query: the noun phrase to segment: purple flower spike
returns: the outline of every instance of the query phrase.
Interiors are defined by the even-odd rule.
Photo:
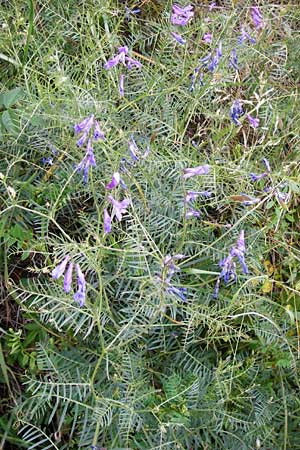
[[[203,41],[210,44],[212,41],[212,35],[211,33],[207,33],[203,35]]]
[[[252,181],[254,182],[258,181],[263,178],[267,176],[268,175],[265,171],[265,173],[258,174],[252,173],[249,174]]]
[[[95,120],[94,134],[93,134],[95,142],[96,141],[98,141],[100,139],[105,140],[105,136],[100,127],[99,121]]]
[[[107,210],[108,209],[104,209],[104,233],[107,234],[111,232],[112,226],[112,221],[110,216]]]
[[[186,219],[189,219],[193,217],[200,218],[201,216],[201,212],[191,208],[186,212]]]
[[[196,200],[199,197],[197,196],[210,197],[212,196],[212,193],[209,191],[188,191],[185,197],[185,203]]]
[[[193,168],[188,168],[184,169],[184,173],[183,178],[186,179],[187,179],[194,176],[208,174],[210,170],[210,166],[206,164],[204,165]]]
[[[186,40],[182,38],[183,37],[178,34],[174,32],[171,32],[171,34],[173,37],[179,44],[184,45],[186,44]]]
[[[124,81],[125,75],[123,74],[120,75],[119,86],[119,92],[121,97],[125,96],[124,95]]]
[[[241,33],[238,38],[238,44],[242,45],[245,41],[249,41],[251,44],[255,44],[256,42],[255,38],[252,38],[248,32],[242,27],[241,29]]]
[[[257,6],[252,6],[251,9],[251,14],[252,18],[255,28],[259,28],[258,29],[263,27],[263,18],[262,14],[260,10]]]
[[[217,298],[220,286],[221,279],[223,279],[226,285],[231,281],[235,281],[237,277],[236,270],[236,264],[234,258],[238,259],[241,265],[244,274],[248,274],[248,268],[245,261],[245,253],[246,249],[245,244],[245,237],[244,230],[242,230],[237,241],[237,245],[231,249],[229,254],[227,257],[220,261],[219,265],[222,270],[221,271],[217,280],[213,296],[215,298]]]
[[[253,128],[257,128],[259,126],[259,122],[260,122],[259,118],[255,118],[253,117],[249,114],[246,115],[248,116],[246,116],[250,124]]]
[[[230,115],[233,122],[237,125],[241,125],[240,121],[237,119],[244,114],[244,112],[241,105],[239,100],[235,100],[231,108]]]
[[[93,124],[94,120],[94,116],[92,113],[92,115],[88,117],[78,124],[75,125],[74,128],[75,133],[77,134],[83,131],[88,134]]]
[[[86,283],[84,275],[81,270],[79,265],[77,264],[76,263],[76,267],[77,279],[78,289],[73,298],[74,298],[75,301],[78,302],[80,307],[84,306],[85,302],[86,294]]]
[[[130,57],[126,57],[127,67],[130,71],[134,66],[141,69],[142,65],[139,61],[135,60],[134,59]]]
[[[234,68],[237,72],[238,70],[238,63],[237,50],[234,48],[231,52],[231,54],[229,60],[229,66],[230,68]]]
[[[269,162],[267,158],[263,158],[262,160],[266,168],[268,173],[272,172],[271,171],[270,163]]]
[[[80,147],[82,147],[88,137],[88,132],[85,131],[82,135],[77,142],[77,146]]]
[[[51,274],[52,278],[57,279],[59,279],[63,274],[66,268],[68,262],[70,258],[70,257],[68,254],[59,265],[54,269],[53,270]]]
[[[186,302],[187,300],[186,298],[187,288],[177,288],[173,286],[171,286],[167,288],[167,292],[174,295],[178,296],[183,302]]]
[[[191,18],[194,16],[193,7],[192,5],[188,5],[184,7],[183,8],[176,4],[175,3],[172,7],[171,23],[174,25],[184,26],[187,25]]]
[[[120,176],[119,172],[115,172],[112,177],[112,181],[108,184],[107,184],[105,188],[108,189],[114,189],[120,182]]]
[[[128,53],[128,47],[126,46],[122,47],[121,47],[118,49],[119,53],[115,56],[107,61],[108,62],[104,64],[104,68],[107,70],[109,70],[120,63],[123,63],[121,64],[125,65],[125,58]]]
[[[87,145],[87,149],[85,157],[82,160],[77,167],[77,169],[79,172],[83,171],[83,175],[84,183],[87,183],[88,179],[88,174],[90,165],[91,166],[96,166],[95,156],[94,155],[91,143],[92,141],[90,138]]]
[[[138,161],[138,158],[136,153],[139,153],[139,150],[137,145],[135,141],[132,137],[128,144],[129,148],[129,150],[131,157],[133,160],[134,161]]]
[[[118,221],[121,221],[122,219],[122,215],[126,213],[127,211],[127,209],[131,202],[130,199],[125,199],[122,201],[118,201],[116,200],[110,195],[108,198],[111,203],[112,203],[113,207],[113,215],[115,215]]]
[[[73,268],[73,264],[71,261],[70,263],[67,270],[65,274],[64,281],[64,291],[67,293],[69,293],[71,289],[72,279]]]

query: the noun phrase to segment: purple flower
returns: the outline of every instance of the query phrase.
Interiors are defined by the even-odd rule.
[[[270,163],[269,162],[267,158],[263,158],[262,160],[266,168],[268,173],[272,172],[271,171]]]
[[[239,122],[238,118],[244,114],[244,112],[241,105],[239,100],[235,100],[231,108],[230,113],[231,118],[233,122],[237,125],[241,125],[241,123]]]
[[[53,158],[51,157],[43,157],[41,160],[42,163],[46,165],[47,164],[51,166],[52,164],[53,166]]]
[[[111,182],[107,184],[105,188],[108,189],[114,189],[120,182],[120,176],[119,172],[115,172],[112,177],[112,181]]]
[[[119,47],[118,52],[119,53],[112,58],[107,61],[108,62],[104,64],[104,68],[107,70],[109,70],[113,67],[121,63],[125,66],[126,65],[125,60],[125,58],[128,53],[128,47],[126,46],[122,46],[124,47]]]
[[[203,85],[203,79],[204,75],[202,71],[201,73],[200,71],[200,67],[198,65],[194,71],[193,75],[191,76],[191,80],[190,91],[193,91],[195,87],[196,80],[199,73],[200,72],[199,78],[199,84],[202,85]]]
[[[125,75],[123,74],[120,75],[119,86],[119,92],[121,97],[125,96],[124,95],[124,81]]]
[[[91,143],[91,139],[90,138],[87,145],[87,149],[85,157],[82,160],[77,167],[78,172],[79,172],[83,171],[84,177],[83,175],[84,183],[87,183],[88,179],[88,174],[90,165],[91,166],[96,166],[95,156],[94,155]]]
[[[238,70],[238,64],[237,51],[235,47],[231,52],[229,60],[229,67],[231,67],[235,69],[236,70]]]
[[[74,295],[74,300],[79,303],[80,308],[81,307],[84,305],[86,296],[86,284],[84,275],[81,270],[79,264],[76,264],[77,281],[78,289],[76,293]]]
[[[130,57],[126,57],[127,67],[130,71],[134,66],[141,69],[142,65],[139,61],[135,60],[134,59]]]
[[[130,154],[133,161],[138,161],[137,152],[139,153],[139,150],[137,145],[135,141],[132,137],[128,144]]]
[[[128,56],[128,47],[126,46],[122,46],[124,47],[119,47],[117,55],[110,59],[104,65],[105,70],[109,70],[120,63],[127,67],[129,70],[134,66],[138,67],[139,68],[141,67],[141,63]]]
[[[241,45],[246,41],[248,40],[251,44],[255,44],[256,42],[255,38],[252,38],[248,32],[242,27],[241,29],[241,33],[238,38],[238,43]]]
[[[202,67],[206,67],[208,64],[211,58],[211,54],[212,56],[211,51],[209,54],[204,57],[199,59],[199,60],[202,64]]]
[[[162,267],[167,269],[166,278],[165,280],[168,284],[175,272],[181,270],[175,265],[175,261],[178,260],[185,258],[185,255],[181,254],[177,254],[173,256],[169,255],[167,255],[164,259],[162,263]]]
[[[182,36],[174,32],[171,32],[171,34],[173,37],[179,44],[184,45],[186,44],[186,40],[182,38]]]
[[[212,41],[212,35],[211,33],[207,33],[203,35],[203,41],[207,43],[211,43]]]
[[[88,132],[84,131],[84,132],[77,142],[77,146],[80,147],[84,146],[83,145],[86,141],[88,137]]]
[[[263,18],[262,14],[260,10],[257,6],[252,6],[251,9],[251,14],[254,25],[257,28],[262,28],[263,26],[263,21],[262,23]]]
[[[216,2],[212,2],[209,6],[209,11],[210,11],[216,8],[217,6],[216,7]]]
[[[78,124],[75,124],[74,129],[75,133],[77,134],[83,131],[88,135],[89,132],[94,122],[94,116],[92,113],[91,115]]]
[[[197,175],[201,175],[208,174],[210,170],[210,166],[207,164],[193,168],[188,168],[184,169],[184,173],[183,178],[186,179]]]
[[[237,243],[237,247],[232,248],[230,253],[233,257],[237,257],[242,267],[244,274],[248,274],[248,268],[245,261],[245,253],[246,249],[245,244],[245,234],[243,229],[240,233]]]
[[[220,261],[219,265],[222,270],[219,275],[216,284],[213,296],[217,298],[219,290],[221,280],[223,279],[226,285],[231,281],[235,281],[237,277],[236,272],[236,264],[234,258],[238,259],[241,265],[244,274],[248,274],[248,268],[245,261],[245,250],[246,252],[244,230],[242,230],[237,241],[237,245],[231,249],[229,254],[227,257]]]
[[[125,199],[121,201],[118,201],[114,199],[110,194],[108,198],[111,203],[112,203],[113,207],[113,211],[112,215],[115,215],[118,221],[121,221],[122,219],[122,215],[126,213],[128,211],[126,211],[131,202],[130,199]]]
[[[99,140],[100,139],[105,140],[105,136],[100,127],[99,121],[95,120],[94,134],[93,135],[95,141]]]
[[[64,281],[64,289],[66,293],[69,293],[71,289],[72,279],[73,268],[73,264],[71,261],[70,263],[67,270],[65,274]]]
[[[281,203],[281,202],[286,203],[287,203],[290,197],[290,194],[288,193],[286,193],[277,189],[276,188],[275,195],[276,199]]]
[[[112,221],[110,216],[107,210],[108,209],[104,209],[104,233],[107,234],[111,232],[112,226]]]
[[[200,218],[201,216],[201,212],[191,208],[188,211],[187,209],[186,215],[186,219],[192,218],[193,217]]]
[[[142,11],[138,8],[131,9],[126,6],[125,7],[125,19],[129,20],[131,19],[131,15],[133,15],[137,14]]]
[[[258,181],[263,178],[267,176],[268,174],[265,172],[260,174],[251,173],[249,174],[252,181],[254,182]]]
[[[259,118],[255,118],[253,117],[249,114],[246,115],[248,116],[246,116],[250,124],[253,128],[257,128],[259,126],[259,122],[260,122]]]
[[[188,191],[185,197],[185,203],[196,200],[198,196],[211,197],[212,193],[209,191]]]
[[[183,8],[176,4],[175,3],[172,7],[171,23],[174,25],[184,26],[188,24],[189,20],[194,16],[193,7],[192,5],[187,5],[187,6]]]
[[[216,50],[215,49],[215,54],[212,58],[211,61],[208,66],[208,70],[213,73],[217,67],[219,63],[219,61],[222,55],[222,43],[220,42]]]
[[[63,274],[66,268],[67,264],[70,259],[70,257],[71,256],[67,255],[60,264],[55,267],[57,268],[54,268],[51,274],[52,278],[57,279],[59,279]]]
[[[188,301],[187,300],[186,298],[187,288],[177,288],[171,285],[165,290],[169,293],[177,296],[184,302]]]

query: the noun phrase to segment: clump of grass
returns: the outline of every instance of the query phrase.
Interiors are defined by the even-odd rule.
[[[297,32],[298,6],[262,3],[263,28],[253,26],[250,3],[220,2],[210,11],[207,2],[194,6],[195,16],[182,28],[170,24],[171,3],[153,1],[131,2],[62,2],[58,0],[25,3],[17,0],[1,7],[0,62],[2,72],[0,185],[2,205],[0,219],[3,299],[1,305],[3,343],[0,355],[2,393],[1,448],[75,449],[80,448],[200,448],[204,449],[297,448],[299,437],[299,291],[298,260],[300,179],[298,174],[299,114],[297,56],[300,46]],[[85,154],[85,146],[77,147],[73,126],[92,114],[100,122],[106,138],[93,143],[96,166],[90,168],[86,185],[77,169]],[[82,269],[88,286],[83,308],[72,298],[77,289],[75,276],[70,294],[64,292],[62,281],[51,279],[51,271],[67,255]],[[235,246],[242,229],[245,233],[247,273],[236,266],[237,280],[221,281],[217,299],[212,296],[222,268],[219,264]],[[120,172],[124,183],[111,192],[116,200],[131,199],[121,221],[113,220],[111,233],[103,233],[103,210],[112,211],[106,187],[115,172]],[[103,65],[125,45],[131,57],[143,64],[140,69],[125,70],[121,64],[107,71]],[[213,57],[222,42],[222,51],[212,71],[200,63],[211,51]],[[184,169],[207,165],[211,169],[202,175],[183,179]],[[185,198],[189,191],[208,192],[187,206]],[[232,122],[232,105],[238,99],[244,112]],[[255,41],[237,43],[242,26]],[[135,140],[139,159],[134,161],[127,145]],[[119,94],[120,74],[125,74],[124,97]],[[228,63],[236,48],[238,70]],[[200,213],[200,217],[185,218],[189,207]],[[177,32],[187,42],[181,46],[170,33]],[[249,174],[266,172],[265,176],[253,183]],[[247,113],[260,120],[257,128],[248,121]],[[212,33],[212,43],[205,42],[202,35]],[[271,171],[264,167],[263,158],[269,160]]]

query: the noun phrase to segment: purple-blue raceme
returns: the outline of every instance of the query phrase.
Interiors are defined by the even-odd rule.
[[[184,45],[186,44],[186,40],[182,38],[182,36],[174,32],[171,32],[172,37],[176,40],[179,44]]]
[[[71,261],[70,263],[67,270],[65,274],[64,281],[64,289],[66,293],[69,293],[71,289],[72,280],[73,268],[73,264]]]
[[[201,217],[201,212],[196,210],[192,208],[189,208],[186,212],[186,219],[189,219],[194,217],[199,218]]]
[[[213,194],[209,191],[188,191],[185,197],[185,203],[196,200],[199,196],[207,197],[211,197],[212,195]]]
[[[229,67],[235,69],[237,71],[239,70],[238,66],[238,62],[237,51],[235,47],[231,52],[229,60]]]
[[[264,24],[263,23],[263,17],[259,7],[255,6],[252,6],[251,9],[251,15],[255,28],[260,29],[258,28],[263,28]]]
[[[214,36],[210,33],[205,33],[203,36],[203,41],[209,44],[212,42],[212,37]]]
[[[109,70],[120,63],[122,64],[130,70],[131,68],[135,66],[135,67],[139,68],[143,65],[140,62],[128,56],[129,51],[127,46],[123,46],[118,48],[118,53],[104,64],[104,69]]]
[[[193,5],[187,5],[186,7],[182,7],[176,4],[172,5],[171,23],[174,25],[184,26],[188,24],[188,23],[194,15],[193,9]]]
[[[80,307],[84,306],[86,297],[86,284],[85,277],[80,268],[79,264],[76,264],[77,281],[77,285],[78,287],[77,291],[74,295],[74,300],[78,303]]]
[[[120,221],[122,220],[122,215],[126,213],[131,201],[130,199],[125,199],[121,201],[117,201],[112,195],[109,195],[108,199],[113,206],[112,217],[115,216],[116,216],[117,220]]]
[[[184,173],[183,178],[186,179],[190,178],[191,177],[199,175],[203,175],[208,174],[210,170],[210,166],[207,164],[199,166],[192,168],[188,168],[184,169]]]
[[[119,84],[119,92],[121,97],[125,96],[124,95],[124,83],[125,75],[123,74],[120,75]]]
[[[180,287],[180,288],[175,287],[171,285],[165,290],[169,293],[177,296],[184,302],[188,301],[187,300],[186,296],[187,292],[187,288]]]
[[[68,254],[62,261],[61,263],[54,268],[51,274],[53,279],[59,279],[65,272],[64,281],[64,291],[68,294],[71,290],[72,285],[73,267],[73,262],[70,261],[70,257]],[[79,265],[77,263],[76,266],[77,280],[78,286],[78,290],[75,294],[73,299],[80,303],[80,307],[84,305],[85,297],[86,285],[84,276],[80,269]],[[68,267],[66,271],[67,264]]]
[[[242,26],[241,30],[241,34],[238,37],[238,44],[242,45],[245,41],[249,41],[251,44],[255,44],[256,42],[255,38],[251,37],[251,36]]]
[[[92,166],[96,167],[96,163],[94,154],[92,146],[92,141],[90,138],[87,145],[86,154],[82,160],[78,165],[77,167],[77,171],[79,172],[83,171],[83,179],[85,184],[87,183],[88,179],[89,168]]]
[[[237,119],[240,117],[244,114],[244,112],[239,100],[235,100],[231,108],[230,113],[231,118],[233,122],[237,125],[241,125],[240,121]]]
[[[104,210],[104,233],[107,234],[111,232],[112,226],[112,221],[111,217],[108,212],[106,208]]]
[[[249,114],[246,115],[246,116],[250,124],[253,128],[258,128],[260,120],[258,119],[260,118],[255,118]]]
[[[113,189],[118,186],[118,185],[120,182],[120,176],[119,172],[115,172],[112,176],[112,178],[111,182],[106,185],[105,188],[109,190]]]
[[[51,274],[53,279],[59,279],[63,274],[64,273],[69,260],[70,260],[70,256],[68,254],[62,261],[62,262],[55,267],[52,271]]]
[[[245,243],[245,234],[243,229],[240,233],[236,246],[231,248],[229,255],[227,257],[220,261],[219,265],[221,269],[221,271],[217,280],[213,296],[217,298],[219,291],[221,280],[223,279],[226,286],[230,281],[235,281],[237,277],[236,270],[236,265],[235,258],[237,258],[242,268],[244,274],[248,274],[248,268],[245,261],[245,250],[246,252]]]

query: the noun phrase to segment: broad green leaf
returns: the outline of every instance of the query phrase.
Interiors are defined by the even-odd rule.
[[[7,108],[8,108],[16,104],[18,101],[23,95],[23,89],[19,87],[17,87],[5,93],[2,93],[2,98],[0,98],[0,103],[2,99],[2,101],[3,105]]]
[[[2,115],[1,119],[3,125],[8,132],[15,135],[18,131],[18,124],[17,117],[16,113],[12,110],[7,110],[2,113]]]

